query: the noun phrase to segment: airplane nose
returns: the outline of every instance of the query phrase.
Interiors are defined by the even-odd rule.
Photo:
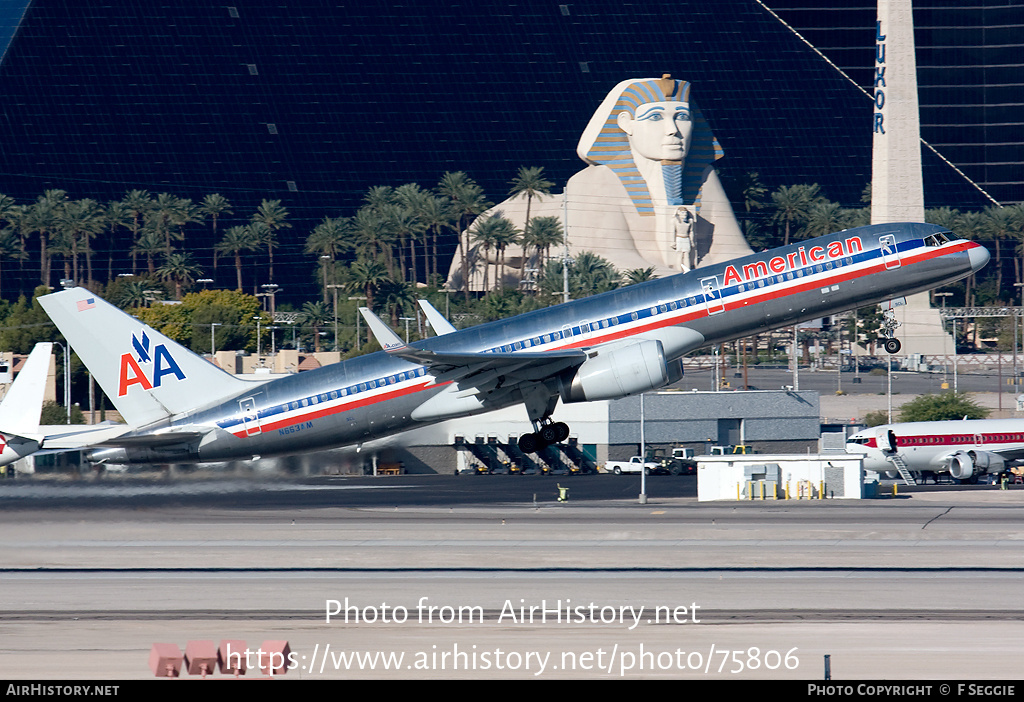
[[[979,245],[975,245],[969,249],[969,259],[973,271],[978,271],[986,265],[990,259],[990,255],[986,248]]]

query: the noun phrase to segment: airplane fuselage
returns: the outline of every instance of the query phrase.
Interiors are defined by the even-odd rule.
[[[888,458],[894,453],[892,443],[895,442],[895,452],[901,456],[911,472],[949,473],[956,479],[969,480],[979,475],[1002,472],[1010,461],[1024,458],[1024,422],[1018,419],[984,419],[902,423],[872,427],[856,433],[847,440],[846,452],[864,455],[864,469],[892,475],[896,468]]]
[[[659,342],[669,382],[678,378],[678,359],[689,351],[923,290],[967,276],[988,261],[988,253],[975,243],[934,237],[944,229],[928,224],[895,224],[861,227],[696,270],[415,342],[410,347],[446,353],[534,354],[569,349],[597,350],[594,355],[622,346],[630,354],[639,341]],[[594,386],[581,388],[576,367],[538,383],[521,383],[512,389],[511,379],[496,371],[478,382],[491,390],[466,399],[442,373],[433,374],[428,367],[382,351],[255,386],[230,400],[199,408],[137,431],[141,434],[184,425],[217,426],[199,441],[158,447],[101,449],[92,458],[116,463],[210,461],[300,452],[360,443],[453,416],[464,416],[525,402],[528,406],[557,397],[569,402],[595,399]],[[638,351],[645,361],[655,356]]]

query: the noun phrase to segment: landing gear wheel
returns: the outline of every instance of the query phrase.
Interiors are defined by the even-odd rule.
[[[569,428],[566,423],[561,422],[557,422],[551,426],[556,429],[557,433],[556,443],[564,442],[568,437],[570,432]]]
[[[898,339],[890,338],[884,340],[884,348],[887,353],[891,354],[895,354],[899,352],[901,348],[901,343]]]
[[[556,443],[559,439],[560,432],[556,424],[549,424],[542,427],[538,433],[540,439],[544,444],[549,445]]]
[[[538,442],[536,434],[532,433],[528,433],[520,436],[517,443],[519,449],[524,453],[530,454],[536,452],[538,448]]]

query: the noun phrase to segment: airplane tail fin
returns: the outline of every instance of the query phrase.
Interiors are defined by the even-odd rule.
[[[40,417],[53,343],[37,343],[0,405],[0,432],[25,436],[39,433]]]
[[[155,330],[111,305],[84,288],[73,288],[38,298],[40,303],[128,424],[138,427],[217,402],[244,391],[248,383],[229,374]]]

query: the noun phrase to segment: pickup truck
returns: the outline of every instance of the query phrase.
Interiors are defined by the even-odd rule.
[[[640,456],[633,456],[627,461],[608,461],[605,465],[605,472],[617,474],[626,473],[640,473],[642,465],[645,472],[649,474],[660,468],[660,463],[653,460],[643,461]]]

